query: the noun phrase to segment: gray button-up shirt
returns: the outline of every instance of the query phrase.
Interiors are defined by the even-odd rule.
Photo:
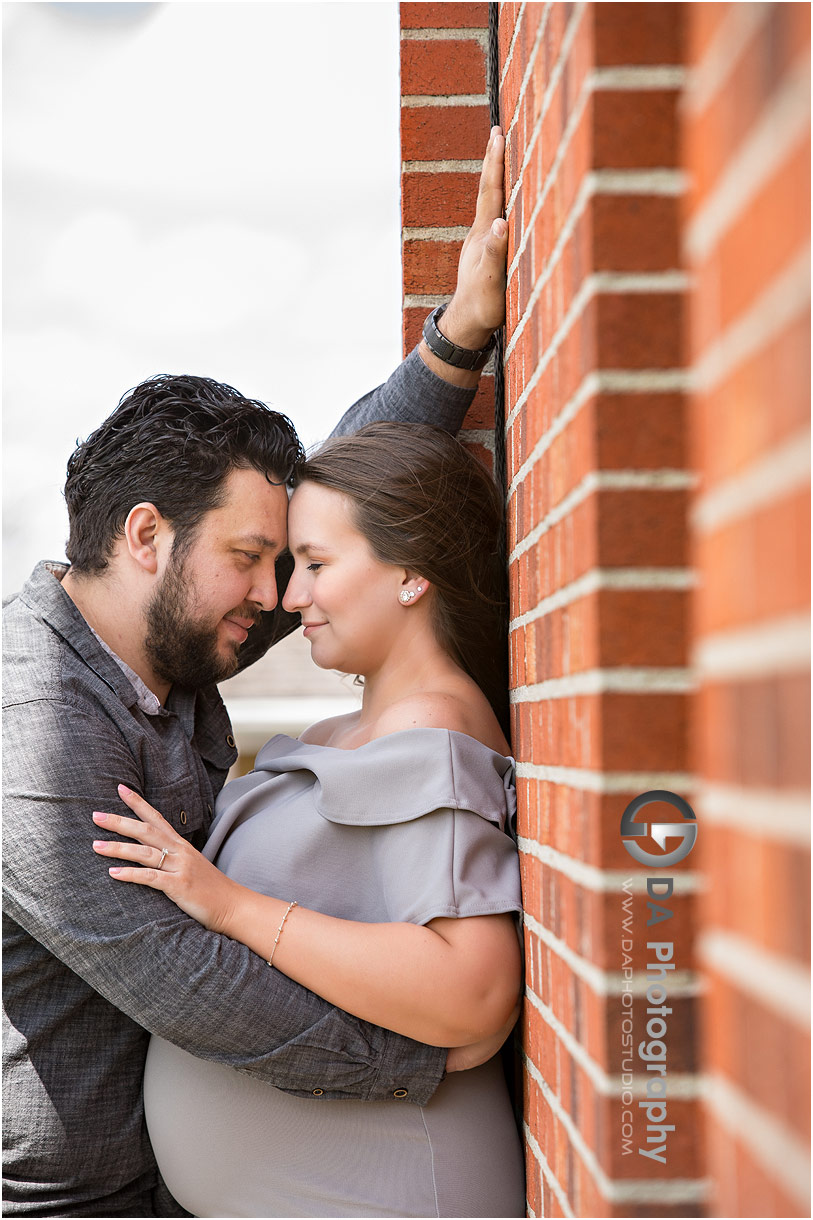
[[[5,1215],[112,1216],[184,1215],[160,1183],[144,1123],[140,1084],[149,1033],[156,1033],[200,1057],[229,1064],[300,1096],[331,1098],[384,1099],[403,1087],[418,1104],[429,1099],[442,1075],[446,1052],[417,1044],[342,1013],[279,973],[240,944],[205,930],[156,890],[113,883],[107,875],[108,860],[93,854],[93,810],[118,810],[117,783],[139,790],[196,847],[204,843],[217,794],[236,755],[226,711],[216,688],[173,688],[164,706],[145,711],[132,684],[60,586],[58,565],[41,564],[4,611],[4,1067]],[[437,379],[413,353],[384,386],[352,408],[339,425],[344,433],[376,418],[413,419],[457,429],[473,394]],[[250,661],[298,621],[280,610],[252,631]]]

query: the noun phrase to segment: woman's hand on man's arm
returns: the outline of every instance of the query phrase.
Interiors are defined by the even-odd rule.
[[[259,894],[229,879],[177,834],[154,808],[135,793],[122,788],[119,795],[141,820],[94,812],[96,824],[135,842],[105,841],[94,844],[95,851],[133,862],[141,867],[116,866],[110,873],[117,879],[158,889],[199,922],[238,941],[267,960],[273,955],[275,967],[330,1003],[362,1019],[435,1047],[458,1047],[493,1038],[502,1032],[517,1003],[522,975],[521,953],[511,913],[431,920],[426,926],[409,923],[370,923],[340,919],[301,907],[289,911],[289,900]],[[283,933],[277,935],[287,912]]]

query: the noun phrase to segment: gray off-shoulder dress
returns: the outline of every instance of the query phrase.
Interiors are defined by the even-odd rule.
[[[145,1072],[145,1104],[149,1133],[162,1174],[176,1199],[193,1215],[231,1217],[524,1216],[524,1180],[520,1145],[499,1058],[472,1071],[448,1075],[425,1108],[406,1101],[376,1102],[306,1099],[292,1096],[233,1068],[198,1059],[158,1038],[152,1039]],[[521,907],[517,851],[506,829],[516,810],[513,762],[460,732],[420,728],[383,737],[351,751],[304,743],[279,734],[258,754],[255,772],[231,782],[222,793],[206,853],[225,873],[251,888],[348,920],[427,922],[436,917],[460,917],[518,911]]]

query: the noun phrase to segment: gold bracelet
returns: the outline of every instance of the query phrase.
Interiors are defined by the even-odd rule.
[[[274,954],[282,933],[285,922],[292,909],[298,905],[298,901],[292,901],[289,905],[283,917],[279,926],[270,957],[269,958],[267,964],[272,967]]]

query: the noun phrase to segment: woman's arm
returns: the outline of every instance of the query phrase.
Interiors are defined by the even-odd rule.
[[[517,1001],[521,978],[521,958],[513,918],[508,914],[436,919],[424,926],[407,923],[367,923],[334,918],[298,906],[289,911],[289,900],[263,896],[229,879],[172,830],[159,813],[135,793],[121,787],[121,797],[142,821],[94,812],[97,825],[138,842],[126,845],[116,841],[97,841],[93,848],[100,854],[134,861],[142,867],[111,868],[112,877],[158,889],[199,922],[246,945],[287,975],[336,1006],[363,1019],[431,1045],[450,1047],[465,1045],[495,1033],[505,1024]],[[287,911],[284,928],[274,944]]]

